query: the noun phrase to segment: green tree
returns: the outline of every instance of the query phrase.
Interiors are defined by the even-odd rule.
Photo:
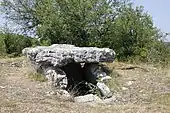
[[[76,45],[81,46],[101,46],[102,42],[102,39],[106,37],[107,33],[110,29],[110,25],[115,19],[119,12],[120,6],[126,2],[126,0],[14,0],[12,3],[11,0],[3,0],[2,5],[7,18],[17,23],[22,26],[24,30],[30,30],[34,29],[36,33],[40,38],[44,38],[45,40],[50,39],[52,43],[67,43]]]
[[[151,54],[155,54],[158,52],[162,52],[158,49],[155,49],[155,51],[152,51],[155,47],[159,48],[160,47],[161,48],[165,45],[158,39],[162,38],[160,36],[159,30],[153,25],[153,21],[150,15],[147,14],[149,13],[145,13],[143,8],[142,6],[134,8],[132,8],[134,7],[130,4],[122,8],[121,12],[118,17],[112,25],[112,31],[108,37],[109,37],[107,45],[108,45],[112,48],[114,48],[117,54],[117,58],[120,60],[127,60],[131,57],[132,58],[137,58],[141,61],[148,61],[148,56],[149,58]],[[152,57],[153,59],[156,57]],[[151,50],[152,52],[150,55]]]

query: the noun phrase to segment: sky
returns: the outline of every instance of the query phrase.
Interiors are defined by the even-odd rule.
[[[157,28],[161,29],[162,32],[166,33],[170,33],[170,0],[131,0],[134,4],[134,5],[138,6],[140,5],[144,6],[144,10],[149,13],[152,17],[154,22],[154,24]],[[2,15],[0,12],[0,26],[2,26],[5,20],[3,18],[2,20]],[[170,41],[170,35],[168,38],[167,36],[167,41]]]

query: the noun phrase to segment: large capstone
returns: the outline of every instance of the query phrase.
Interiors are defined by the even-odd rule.
[[[115,57],[115,52],[111,49],[107,48],[87,47],[75,47],[74,45],[60,44],[55,44],[51,46],[40,46],[33,48],[26,48],[22,51],[24,55],[28,57],[37,71],[45,75],[51,85],[54,86],[59,89],[65,90],[69,92],[73,92],[71,91],[77,92],[78,96],[90,94],[93,92],[89,92],[93,89],[99,89],[100,92],[102,97],[109,98],[113,95],[112,94],[109,88],[105,85],[103,81],[110,78],[105,71],[105,69],[100,66],[99,63],[102,62],[113,62]]]
[[[21,52],[27,56],[33,61],[38,64],[43,64],[41,65],[48,64],[52,65],[56,67],[61,67],[73,62],[78,63],[91,63],[108,62],[113,62],[115,56],[115,52],[111,49],[107,48],[86,47],[76,47],[73,45],[59,44],[55,44],[51,46],[40,46],[33,48],[26,48]]]

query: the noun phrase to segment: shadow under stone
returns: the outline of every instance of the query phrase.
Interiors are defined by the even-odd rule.
[[[66,90],[70,92],[73,96],[77,96],[89,94],[96,93],[93,91],[91,91],[97,89],[95,85],[96,85],[97,82],[95,77],[91,76],[92,77],[88,77],[91,75],[93,75],[88,73],[86,73],[88,68],[87,69],[88,64],[86,64],[83,66],[79,63],[70,63],[65,66],[61,67],[61,69],[65,72],[67,77],[68,83]],[[88,81],[88,79],[86,78],[91,78],[94,81],[92,82],[93,81]],[[87,74],[89,75],[87,77]]]

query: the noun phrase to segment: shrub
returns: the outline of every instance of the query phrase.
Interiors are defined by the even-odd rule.
[[[4,39],[3,35],[0,34],[0,56],[5,56],[6,55],[6,51],[5,46]]]
[[[5,33],[7,34],[0,34],[0,56],[4,56],[7,55],[13,57],[20,56],[22,52],[22,50],[26,47],[31,47],[32,45],[32,43],[31,38],[26,37],[21,35],[13,34]]]

